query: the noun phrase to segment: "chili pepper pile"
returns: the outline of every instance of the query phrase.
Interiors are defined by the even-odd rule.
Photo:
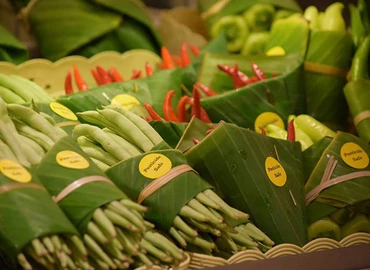
[[[183,42],[180,49],[180,56],[176,55],[171,55],[167,48],[163,46],[161,50],[162,63],[159,64],[160,69],[169,69],[177,67],[181,68],[185,68],[187,66],[191,63],[191,59],[188,52],[188,48],[187,43]],[[195,58],[198,54],[199,56],[200,51],[197,47],[191,44],[189,46],[190,50],[194,56]]]

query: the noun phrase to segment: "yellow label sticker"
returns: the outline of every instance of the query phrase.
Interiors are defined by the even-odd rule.
[[[164,175],[170,171],[172,167],[172,163],[170,159],[164,155],[156,153],[152,153],[145,156],[140,160],[139,165],[139,170],[142,175],[146,177],[151,179],[155,179],[160,177]]]
[[[274,46],[276,47],[273,47],[269,50],[266,52],[267,57],[268,56],[284,56],[286,53],[284,49],[280,46]]]
[[[57,114],[58,115],[66,119],[75,121],[75,120],[79,119],[77,117],[70,109],[63,105],[57,102],[53,102],[55,101],[51,102],[50,101],[49,107],[50,105],[51,110]]]
[[[111,104],[115,105],[120,105],[126,109],[129,110],[135,105],[140,105],[140,104],[139,100],[135,97],[131,95],[127,94],[119,94],[112,98]]]
[[[84,157],[77,153],[73,151],[67,150],[66,150],[59,152],[56,156],[56,160],[58,164],[64,167],[74,169],[85,169],[89,167],[90,165],[89,163]]]
[[[0,171],[3,175],[12,180],[22,183],[26,183],[31,181],[32,177],[28,170],[18,163],[14,161],[5,159],[4,160],[0,160]]]
[[[367,167],[369,164],[369,157],[367,153],[357,144],[352,142],[346,142],[341,148],[340,154],[343,161],[349,166],[353,168],[359,169],[363,169]]]
[[[287,176],[285,171],[281,164],[280,165],[279,161],[272,157],[267,157],[265,161],[265,170],[267,175],[271,182],[280,187],[284,186],[287,180]]]
[[[261,128],[263,128],[269,124],[273,124],[283,129],[285,129],[284,121],[282,119],[279,115],[273,112],[264,112],[257,117],[255,121],[255,131],[259,133],[263,133],[262,132]]]

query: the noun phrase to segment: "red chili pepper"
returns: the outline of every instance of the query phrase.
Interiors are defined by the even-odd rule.
[[[216,128],[214,127],[216,126],[212,125],[209,130],[207,130],[206,134],[208,135],[209,134]]]
[[[272,77],[277,77],[278,75],[276,73],[272,73]]]
[[[205,85],[200,83],[201,82],[197,82],[194,84],[208,96],[215,96],[218,94],[210,88]]]
[[[123,82],[124,80],[122,76],[120,74],[116,68],[112,67],[111,66],[108,72],[108,73],[110,76],[113,82]]]
[[[153,119],[150,117],[148,116],[144,118],[146,119],[144,120],[148,121],[152,121]]]
[[[233,79],[234,86],[235,88],[239,88],[246,85],[253,83],[254,81],[245,74],[239,70],[235,71],[235,65],[234,67],[225,65],[221,65],[219,64],[217,65],[220,70],[226,73],[232,77]],[[237,66],[237,63],[234,64]]]
[[[198,139],[194,138],[192,140],[195,145],[199,143],[200,141]]]
[[[267,77],[261,69],[256,63],[252,61],[251,64],[252,69],[255,75],[259,80],[263,80],[267,79]]]
[[[163,70],[164,69],[166,69],[166,67],[165,63],[158,63],[158,67]]]
[[[174,63],[173,62],[170,54],[167,48],[163,46],[161,49],[161,54],[163,61],[165,70],[166,69],[170,69],[175,67]]]
[[[293,119],[288,123],[287,134],[287,140],[290,141],[295,141],[295,134],[294,119]]]
[[[146,62],[145,65],[146,76],[148,77],[153,75],[153,71],[151,66],[149,62]]]
[[[141,70],[133,70],[133,75],[132,73],[131,79],[137,79],[141,77]]]
[[[76,65],[73,65],[73,67],[74,75],[77,86],[80,91],[83,91],[88,90],[88,86],[87,85],[83,79]]]
[[[193,92],[192,105],[191,116],[195,116],[196,118],[201,119],[201,111],[200,96],[199,92],[197,88],[193,87]]]
[[[165,97],[162,108],[164,116],[166,121],[179,122],[179,121],[176,115],[172,106],[172,99],[175,93],[175,90],[169,90],[165,96]]]
[[[187,116],[186,109],[186,105],[189,104],[189,98],[188,96],[185,96],[181,97],[177,105],[177,115],[179,122],[187,122],[187,119],[186,114]]]
[[[183,42],[181,46],[180,55],[181,53],[181,58],[182,62],[181,60],[182,67],[185,67],[189,65],[191,61],[187,50],[187,46],[185,42]]]
[[[100,76],[96,70],[95,69],[91,69],[91,72],[97,84],[98,85],[102,85],[102,83],[103,85],[102,80]]]
[[[246,85],[247,84],[243,81],[242,80],[240,76],[239,75],[239,70],[238,65],[239,64],[235,63],[234,70],[232,75],[233,83],[235,89],[240,88]],[[248,76],[247,78],[249,79]]]
[[[100,76],[102,84],[107,84],[112,83],[112,81],[108,73],[100,66],[96,66],[97,71]]]
[[[195,45],[190,44],[189,46],[191,51],[192,51],[193,55],[195,56],[199,55],[200,51]]]
[[[172,58],[172,59],[175,63],[177,67],[182,67],[182,61],[180,57],[176,55],[174,55],[170,57]]]
[[[212,122],[207,113],[205,109],[201,107],[200,110],[201,110],[200,113],[200,120],[201,120],[205,123],[212,123]]]
[[[262,128],[260,128],[262,136],[263,135],[267,135],[266,129]]]
[[[144,106],[149,114],[153,120],[160,120],[164,121],[164,120],[154,109],[150,104],[146,103],[144,103]]]
[[[65,85],[64,83],[65,93],[66,95],[74,93],[74,92],[72,84],[72,73],[69,71],[68,70],[65,80]]]

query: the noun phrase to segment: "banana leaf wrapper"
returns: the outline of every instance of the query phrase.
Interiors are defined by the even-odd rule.
[[[202,69],[199,74],[198,81],[208,86],[220,94],[216,96],[203,98],[200,102],[213,122],[223,121],[234,123],[242,127],[254,129],[254,124],[257,117],[264,112],[273,112],[279,115],[285,123],[290,114],[300,114],[304,112],[305,104],[305,99],[301,77],[303,73],[303,58],[298,54],[294,54],[283,56],[272,57],[262,56],[249,56],[241,58],[236,55],[224,55],[208,54],[204,57]],[[234,90],[232,79],[217,68],[217,64],[234,65],[235,62],[238,63],[240,70],[251,76],[251,61],[257,63],[269,78]],[[279,76],[271,78],[271,73],[277,73]]]
[[[10,269],[16,269],[17,256],[24,247],[34,239],[48,235],[63,234],[67,234],[78,235],[77,230],[54,201],[35,173],[30,170],[23,167],[25,171],[11,164],[6,167],[14,167],[6,170],[13,175],[18,175],[23,179],[17,178],[10,178],[4,174],[0,173],[0,204],[1,208],[0,213],[0,240],[1,244],[0,251],[5,257]],[[27,173],[31,179],[27,182],[22,180],[29,180]],[[4,261],[2,267],[6,266]]]
[[[167,122],[168,121],[149,121],[149,123],[163,139],[171,148],[175,148],[183,134],[185,130],[188,125],[188,123]]]
[[[4,61],[9,62],[16,64],[19,64],[29,59],[29,54],[26,47],[12,34],[3,26],[0,23],[0,61]]]
[[[342,132],[338,132],[324,151],[305,186],[308,219],[310,224],[322,218],[327,216],[339,209],[353,206],[370,200],[370,167],[369,162],[370,148],[367,142],[358,137],[348,133]],[[338,177],[351,179],[346,181],[340,182],[323,189],[321,188],[323,184],[328,184],[338,182]]]
[[[352,81],[347,83],[344,89],[344,92],[349,109],[354,121],[353,121],[357,132],[360,138],[364,139],[366,142],[370,143],[370,120],[369,116],[370,108],[370,80],[360,79],[362,80]]]
[[[67,186],[76,181],[90,176],[103,178],[107,179],[106,175],[97,167],[70,136],[66,136],[54,145],[35,169],[36,174],[52,196],[58,196]],[[99,207],[114,200],[126,199],[128,197],[111,182],[95,181],[82,185],[70,193],[63,199],[58,202],[58,204],[65,214],[78,230],[81,234],[85,233],[88,222],[91,220],[94,210]],[[60,153],[68,153],[63,155]],[[73,164],[76,164],[73,169]]]
[[[264,3],[271,4],[278,8],[299,12],[302,11],[299,5],[295,1],[291,0],[278,1],[274,0],[254,0],[244,1],[232,0],[228,1],[214,0],[198,0],[197,3],[197,7],[203,18],[206,22],[207,26],[209,27],[221,18],[227,15],[237,14],[240,13],[256,4]]]
[[[290,243],[302,246],[307,242],[307,234],[306,209],[304,198],[304,181],[302,157],[299,143],[282,140],[268,137],[232,124],[220,122],[213,131],[197,144],[185,152],[185,156],[192,167],[197,170],[201,177],[215,187],[218,192],[228,204],[251,215],[251,220],[277,244]],[[278,168],[283,168],[286,174],[286,179],[278,184],[277,179],[284,180],[284,173],[273,175],[266,173]],[[267,160],[274,159],[278,162],[275,166],[265,165]],[[274,181],[270,180],[269,175]]]
[[[103,51],[112,50],[122,52],[135,48],[140,49],[146,49],[158,53],[160,48],[161,43],[158,35],[142,2],[138,0],[123,1],[115,0],[98,0],[94,1],[78,0],[60,0],[54,1],[40,0],[31,10],[28,17],[31,28],[39,44],[42,55],[51,61],[55,61],[68,55],[74,55],[78,54],[83,56],[90,57],[99,52]]]
[[[181,69],[171,69],[154,73],[152,76],[140,79],[127,81],[120,83],[115,83],[104,85],[81,92],[77,92],[73,94],[58,97],[57,101],[67,107],[75,113],[90,110],[94,110],[102,108],[104,106],[111,104],[116,96],[124,94],[128,94],[136,99],[135,103],[127,104],[126,108],[132,110],[136,109],[135,113],[144,117],[148,115],[142,104],[147,103],[151,104],[158,113],[163,116],[162,108],[164,97],[169,90],[176,90],[172,102],[173,106],[175,106],[182,95],[181,87]]]
[[[185,156],[179,151],[173,149],[162,149],[169,146],[163,145],[162,147],[156,147],[152,151],[130,159],[118,163],[109,169],[105,171],[108,176],[128,197],[134,201],[138,201],[139,196],[142,190],[148,185],[157,179],[148,177],[151,173],[155,172],[155,168],[159,171],[163,170],[163,172],[177,166],[187,164]],[[192,171],[188,171],[177,176],[155,191],[141,203],[149,208],[145,215],[145,219],[156,224],[162,230],[168,231],[172,225],[174,219],[184,205],[199,193],[207,189],[213,188],[196,173]],[[140,165],[143,160],[146,160],[146,166],[142,167]],[[163,150],[155,150],[158,148]]]

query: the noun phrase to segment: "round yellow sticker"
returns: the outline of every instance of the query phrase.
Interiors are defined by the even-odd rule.
[[[131,95],[127,94],[119,94],[112,98],[111,104],[115,104],[120,105],[126,109],[129,110],[135,105],[140,105],[140,104],[139,100],[135,97]]]
[[[146,177],[151,179],[155,179],[160,177],[164,175],[170,171],[172,167],[172,163],[170,159],[164,155],[156,153],[152,153],[145,156],[140,160],[139,165],[139,170],[142,175]]]
[[[273,112],[264,112],[257,117],[255,121],[255,131],[259,133],[263,133],[262,132],[261,128],[263,128],[269,124],[273,124],[283,129],[285,129],[284,121],[282,119],[279,115]]]
[[[64,167],[74,169],[85,169],[89,167],[90,165],[89,163],[84,157],[77,153],[73,151],[67,150],[66,150],[59,152],[56,156],[56,160],[58,164]]]
[[[57,102],[52,101],[54,102],[50,102],[49,107],[50,105],[51,110],[60,116],[66,119],[75,121],[75,120],[79,119],[77,117],[70,109],[63,105]]]
[[[16,162],[11,160],[3,159],[5,160],[0,160],[0,172],[5,176],[12,180],[22,183],[26,183],[31,181],[32,177],[30,173],[23,166]]]
[[[285,171],[281,164],[274,158],[272,157],[267,157],[265,161],[265,170],[267,175],[271,182],[280,187],[284,186],[287,180],[287,176]]]
[[[280,46],[276,46],[274,47],[273,47],[266,52],[266,55],[269,56],[284,56],[286,53],[284,49]]]
[[[346,142],[341,148],[340,154],[343,161],[349,166],[358,169],[362,169],[366,168],[369,164],[369,157],[367,153],[357,144],[352,142]]]

